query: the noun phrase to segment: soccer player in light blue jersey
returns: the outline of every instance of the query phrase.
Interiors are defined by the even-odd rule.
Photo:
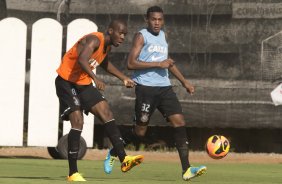
[[[136,137],[143,138],[145,135],[151,116],[157,108],[173,127],[175,144],[178,151],[182,167],[182,178],[185,180],[189,180],[206,172],[206,166],[194,167],[191,166],[189,160],[189,152],[185,121],[181,105],[174,91],[173,91],[169,77],[169,72],[173,74],[181,83],[188,93],[193,94],[194,92],[194,87],[184,77],[176,66],[174,61],[168,56],[168,45],[166,40],[166,36],[162,28],[164,24],[164,17],[163,10],[157,6],[153,6],[147,9],[147,28],[141,30],[134,36],[133,45],[128,57],[128,69],[135,70],[132,79],[137,83],[135,90],[136,97],[135,106],[135,125],[132,134]],[[104,163],[105,173],[110,173],[112,170],[115,153],[115,149],[109,150],[109,152]]]

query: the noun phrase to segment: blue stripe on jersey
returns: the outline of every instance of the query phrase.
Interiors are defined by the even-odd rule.
[[[143,36],[144,40],[144,45],[139,55],[138,59],[139,61],[150,62],[160,62],[168,58],[168,45],[166,41],[164,32],[161,30],[159,34],[156,36],[147,31],[147,29],[141,29],[143,30],[139,31]],[[147,69],[141,69],[135,70],[133,76],[133,80],[139,84],[147,86],[170,86],[171,84],[169,78],[168,69],[156,68],[151,68]]]

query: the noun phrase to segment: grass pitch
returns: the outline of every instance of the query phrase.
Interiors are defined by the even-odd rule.
[[[170,162],[146,162],[126,173],[122,173],[119,168],[120,164],[116,163],[115,167],[112,174],[108,175],[103,172],[103,161],[83,160],[78,161],[80,171],[85,177],[89,183],[106,184],[123,184],[127,183],[134,184],[158,184],[185,183],[181,177],[180,165],[178,163]],[[0,158],[0,184],[46,184],[55,184],[66,183],[66,176],[68,172],[67,160],[38,159],[16,158]],[[188,183],[207,184],[270,184],[281,183],[282,179],[282,164],[254,164],[224,163],[211,163],[207,164],[208,169],[207,173],[198,178],[193,179]]]

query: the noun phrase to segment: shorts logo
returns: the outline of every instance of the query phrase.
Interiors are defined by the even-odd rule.
[[[74,103],[76,106],[80,106],[80,104],[79,100],[75,95],[73,98]]]
[[[74,94],[73,99],[74,103],[76,106],[80,106],[80,102],[77,96],[77,93],[75,89],[73,88],[71,89],[73,96]]]
[[[142,113],[142,115],[140,119],[141,122],[148,122],[149,118],[149,114],[145,113]]]

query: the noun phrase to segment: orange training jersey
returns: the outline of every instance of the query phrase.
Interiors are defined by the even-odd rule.
[[[71,82],[75,83],[79,85],[87,85],[91,83],[92,82],[92,78],[82,69],[77,61],[78,59],[77,46],[80,41],[87,36],[91,34],[96,36],[100,40],[100,44],[98,49],[92,54],[89,60],[89,64],[92,70],[94,70],[97,66],[101,64],[110,49],[109,45],[106,52],[104,52],[104,46],[105,42],[103,33],[99,32],[94,32],[87,35],[86,35],[76,42],[74,46],[69,50],[67,52],[64,56],[58,69],[57,70],[58,75],[64,79]]]

